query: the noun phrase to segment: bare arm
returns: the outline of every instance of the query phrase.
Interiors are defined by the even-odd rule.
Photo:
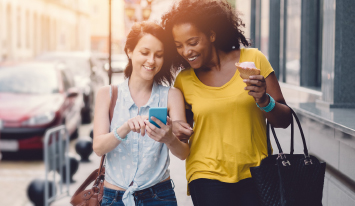
[[[109,128],[110,124],[109,117],[110,95],[109,96],[110,86],[104,86],[98,90],[95,102],[94,119],[94,128],[93,149],[95,153],[99,156],[101,156],[109,152],[119,145],[121,141],[114,137],[113,131],[109,133]],[[124,123],[121,127],[117,129],[117,133],[118,133],[120,137],[124,137],[131,131],[127,123]]]
[[[186,123],[185,109],[185,104],[184,99],[182,93],[179,89],[173,87],[169,89],[168,101],[168,105],[169,115],[172,121],[178,121],[184,123]],[[167,145],[171,152],[176,156],[183,160],[186,159],[190,152],[189,147],[189,146],[186,141],[180,141],[174,134],[174,142],[173,142],[169,145]]]
[[[256,102],[260,107],[264,107],[268,105],[270,101],[269,96],[265,94],[267,93],[272,97],[273,97],[275,101],[275,105],[274,109],[269,112],[262,111],[271,125],[277,128],[287,128],[291,122],[291,112],[288,106],[285,105],[286,103],[281,91],[278,81],[274,72],[272,72],[266,79],[261,75],[255,75],[250,77],[250,79],[243,81],[253,84],[250,86],[248,86],[244,89],[249,90],[249,95],[253,96]]]
[[[185,111],[186,113],[186,118],[187,122],[180,120],[173,121],[172,126],[173,124],[173,132],[179,140],[183,142],[188,143],[189,140],[191,136],[194,132],[192,128],[193,126],[193,114],[191,110],[186,109]]]

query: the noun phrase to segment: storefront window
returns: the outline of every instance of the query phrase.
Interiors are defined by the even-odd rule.
[[[263,54],[268,58],[269,42],[269,16],[270,0],[262,0],[261,3],[261,36],[260,49]]]
[[[287,0],[287,21],[286,54],[286,83],[297,85],[300,85],[300,46],[301,24],[301,0]]]

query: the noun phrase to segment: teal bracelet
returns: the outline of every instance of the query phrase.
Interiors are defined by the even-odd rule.
[[[114,130],[114,135],[118,140],[122,141],[126,141],[127,138],[122,139],[119,135],[118,136],[117,129],[121,126],[117,126]]]
[[[256,103],[257,107],[261,109],[262,111],[269,112],[273,110],[275,106],[275,100],[267,93],[265,93],[269,96],[270,100],[269,104],[265,107],[261,107],[257,104],[259,103]]]

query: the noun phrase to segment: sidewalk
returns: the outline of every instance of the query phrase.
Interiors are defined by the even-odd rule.
[[[187,186],[187,182],[185,176],[185,161],[181,161],[170,153],[170,160],[171,158],[170,166],[171,178],[173,179],[175,186],[175,191],[178,203],[178,205],[183,206],[193,206],[192,202],[191,197],[186,195]],[[91,162],[80,162],[78,171],[73,178],[76,182],[70,185],[70,197],[66,197],[61,199],[54,202],[51,206],[66,206],[70,205],[70,199],[76,190],[84,181],[88,177],[91,172],[99,167],[100,162],[100,158],[93,153],[90,157]]]

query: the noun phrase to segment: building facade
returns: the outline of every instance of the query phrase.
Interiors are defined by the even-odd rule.
[[[96,52],[105,53],[109,53],[109,1],[95,0],[90,0],[90,5],[91,21],[90,19],[91,27],[91,51]],[[122,53],[125,39],[124,9],[124,0],[111,0],[111,21],[112,49],[112,53]]]
[[[25,0],[0,0],[0,61],[15,61],[29,59],[34,57],[44,52],[51,51],[67,51],[80,50],[82,51],[90,49],[90,25],[89,2],[85,0],[33,0],[29,1]]]
[[[296,112],[301,121],[308,148],[311,154],[316,156],[327,163],[327,168],[323,193],[323,206],[355,206],[355,80],[355,72],[352,67],[355,63],[355,27],[354,18],[355,1],[349,0],[236,0],[236,9],[245,15],[241,17],[246,23],[246,34],[252,42],[252,47],[256,47],[266,55],[274,69],[280,83],[285,100]],[[284,150],[288,151],[290,143],[290,130],[277,129]],[[295,129],[295,152],[303,154],[303,146],[300,140],[300,133]]]

